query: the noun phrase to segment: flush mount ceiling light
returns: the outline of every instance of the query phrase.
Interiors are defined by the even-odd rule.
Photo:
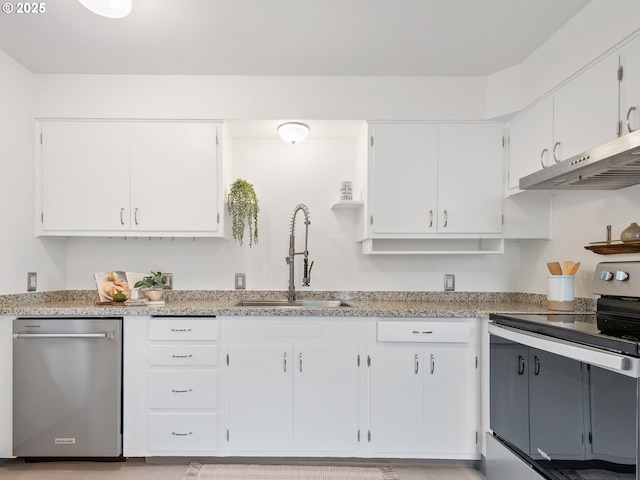
[[[128,16],[132,9],[132,0],[78,0],[81,4],[91,11],[102,16],[110,18],[122,18]]]
[[[279,126],[278,129],[279,136],[286,142],[294,144],[303,141],[307,135],[310,129],[306,124],[298,122],[288,122]]]

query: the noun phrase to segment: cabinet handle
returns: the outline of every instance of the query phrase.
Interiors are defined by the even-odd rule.
[[[429,210],[429,227],[430,229],[433,225],[433,210]]]
[[[192,432],[184,433],[179,433],[174,431],[173,433],[172,431],[172,435],[177,436],[188,436],[192,435]]]
[[[417,353],[415,356],[414,363],[415,367],[414,368],[414,373],[417,375],[419,372],[419,356]]]
[[[448,213],[446,209],[444,211],[444,225],[442,225],[446,228],[448,224]]]
[[[171,331],[174,332],[190,332],[193,330],[191,329],[178,329],[172,328]]]
[[[525,364],[523,356],[519,355],[518,358],[518,375],[523,375],[525,371]]]
[[[632,112],[637,110],[637,106],[633,106],[629,108],[626,117],[626,122],[627,128],[629,133],[636,131],[638,129],[632,129],[630,125],[630,116]]]
[[[172,357],[172,358],[179,359],[188,358],[192,358],[193,355],[192,354],[186,355],[177,355],[173,354]]]
[[[299,372],[302,373],[303,369],[303,356],[301,352],[299,355]]]
[[[434,354],[431,354],[430,357],[430,373],[433,374],[434,374],[435,370],[435,359]]]
[[[538,376],[540,373],[540,362],[538,357],[536,355],[535,358],[535,364],[534,375]]]
[[[556,152],[557,148],[561,145],[561,142],[556,142],[553,147],[552,153],[555,163],[559,163],[561,161],[557,158],[556,154]]]
[[[182,390],[180,390],[172,389],[172,393],[188,393],[192,392],[192,389]]]
[[[136,227],[138,224],[139,226],[138,217],[138,208],[135,208],[134,211],[134,219]]]
[[[548,167],[547,166],[544,162],[544,157],[548,150],[547,148],[544,148],[541,153],[540,158],[540,162],[543,169]]]
[[[120,219],[121,225],[125,226],[124,225],[124,220],[123,218],[124,208],[121,208],[120,213]]]
[[[287,356],[286,351],[283,356],[283,370],[286,374],[287,368]]]
[[[373,215],[371,215],[370,218],[370,225],[373,225]]]
[[[431,334],[434,332],[432,331],[423,331],[413,330],[412,333],[418,335]]]

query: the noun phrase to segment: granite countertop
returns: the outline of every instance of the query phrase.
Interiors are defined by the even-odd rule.
[[[165,291],[166,305],[161,307],[96,306],[97,295],[95,291],[63,291],[0,295],[0,315],[11,316],[54,316],[58,317],[79,316],[291,316],[372,317],[433,317],[488,318],[491,313],[572,313],[548,311],[546,307],[546,299],[544,295],[503,292],[311,292],[298,293],[299,298],[321,300],[336,299],[347,301],[350,307],[258,307],[236,306],[239,301],[245,299],[269,300],[286,298],[286,291]],[[576,313],[591,313],[595,311],[595,299],[576,299]]]

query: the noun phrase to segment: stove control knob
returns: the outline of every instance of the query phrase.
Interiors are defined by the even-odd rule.
[[[600,273],[600,280],[605,281],[611,281],[613,278],[613,274],[610,272],[605,270]]]
[[[616,271],[615,276],[615,280],[620,281],[624,281],[628,280],[629,276],[629,275],[627,272],[619,270],[620,271]]]

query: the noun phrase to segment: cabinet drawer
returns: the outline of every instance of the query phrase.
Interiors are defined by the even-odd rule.
[[[409,342],[432,343],[467,343],[470,339],[470,327],[468,323],[463,320],[459,322],[441,322],[407,321],[396,322],[388,321],[379,321],[377,324],[377,340],[383,342]]]
[[[150,365],[170,365],[175,366],[179,365],[200,366],[211,366],[217,364],[217,355],[218,349],[217,345],[203,345],[181,344],[179,345],[151,345],[149,348],[149,361]]]
[[[201,452],[205,451],[212,452],[217,449],[217,428],[218,421],[217,414],[178,414],[150,413],[149,418],[149,449],[153,451],[188,451]]]
[[[217,319],[205,318],[181,317],[173,317],[171,318],[153,318],[149,320],[149,339],[154,340],[217,340],[218,324]]]
[[[149,408],[217,408],[217,370],[164,370],[149,372]]]

